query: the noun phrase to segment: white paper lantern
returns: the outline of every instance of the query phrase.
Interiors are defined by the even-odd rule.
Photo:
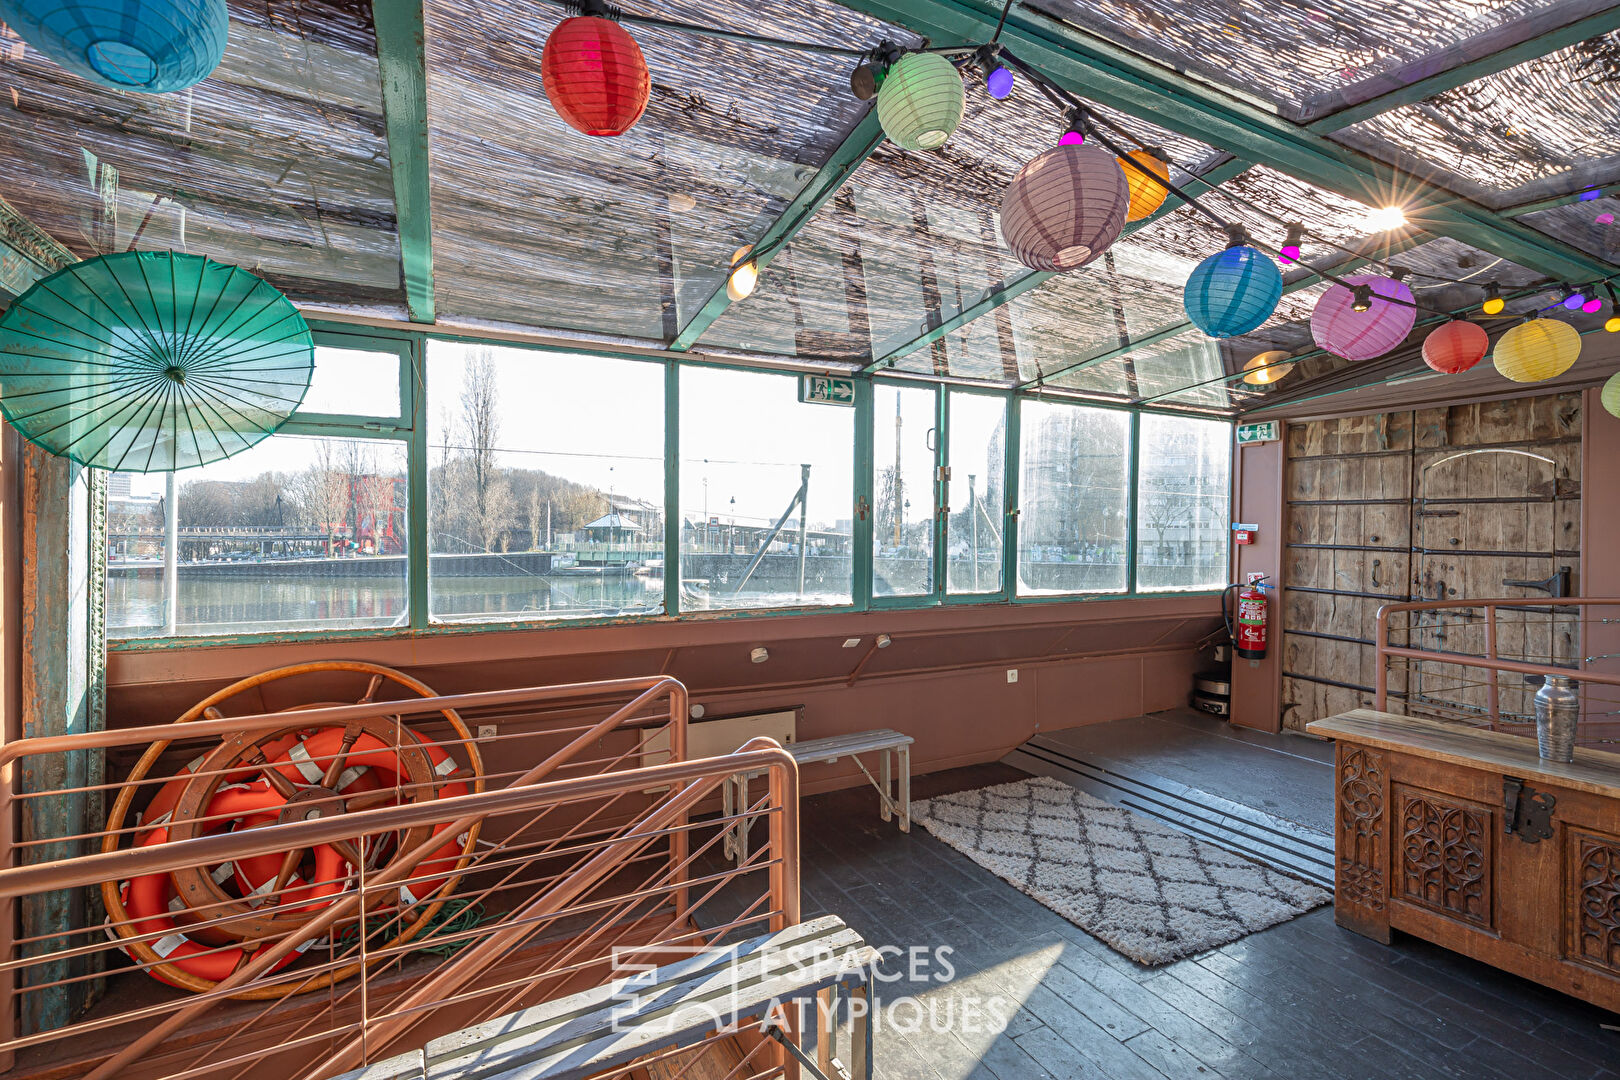
[[[1024,166],[1005,191],[1000,210],[1001,231],[1008,246],[1024,266],[1043,271],[1070,271],[1084,266],[1104,253],[1122,233],[1130,203],[1129,187],[1118,161],[1105,151],[1088,145],[1069,144],[1046,150]]]

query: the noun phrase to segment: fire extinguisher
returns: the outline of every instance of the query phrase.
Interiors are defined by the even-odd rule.
[[[1265,657],[1267,641],[1267,599],[1265,594],[1264,575],[1252,575],[1248,584],[1233,584],[1226,587],[1222,595],[1223,617],[1237,656],[1247,659],[1261,659]],[[1237,592],[1235,629],[1232,617],[1226,606],[1227,593]]]

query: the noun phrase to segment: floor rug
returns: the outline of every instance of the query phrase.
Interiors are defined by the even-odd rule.
[[[1144,964],[1162,964],[1215,947],[1302,914],[1332,899],[1330,893],[1049,778],[1036,778],[928,799],[914,805],[912,818],[939,839],[1125,955]]]

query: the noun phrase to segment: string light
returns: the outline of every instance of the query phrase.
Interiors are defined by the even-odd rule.
[[[1579,291],[1573,291],[1562,301],[1562,306],[1567,310],[1573,311],[1582,308],[1587,298]]]
[[[1594,219],[1594,223],[1604,225],[1614,223],[1615,217],[1613,213],[1605,212],[1597,215]]]
[[[1243,382],[1250,385],[1261,386],[1270,385],[1279,381],[1293,369],[1294,364],[1288,361],[1290,354],[1284,350],[1271,350],[1257,354],[1243,365]]]
[[[1353,295],[1352,310],[1359,313],[1364,313],[1370,310],[1372,306],[1372,290],[1370,285],[1362,284],[1353,288]]]
[[[1597,297],[1593,297],[1586,300],[1581,307],[1582,311],[1589,314],[1595,313],[1601,310],[1603,306],[1603,302],[1601,298]]]
[[[1578,197],[1580,201],[1593,201],[1600,197],[1601,192],[1598,188],[1593,188],[1580,193]]]
[[[1505,309],[1505,301],[1500,295],[1500,289],[1498,283],[1493,282],[1486,284],[1486,298],[1481,306],[1482,312],[1487,315],[1498,315]]]
[[[753,293],[757,286],[759,274],[756,260],[749,258],[754,248],[750,245],[738,249],[732,257],[731,268],[727,281],[726,290],[728,298],[734,302],[744,299]]]
[[[1303,237],[1304,227],[1300,222],[1288,225],[1284,243],[1280,249],[1279,254],[1280,261],[1287,263],[1298,263],[1301,253],[1301,241]]]
[[[992,98],[999,100],[1003,100],[1010,96],[1014,87],[1014,76],[1012,71],[1004,66],[998,66],[987,74],[986,83],[987,91]]]

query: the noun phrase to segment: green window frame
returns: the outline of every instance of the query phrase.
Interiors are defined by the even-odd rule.
[[[269,634],[230,634],[118,639],[110,646],[121,651],[181,647],[195,644],[382,637],[408,633],[442,634],[573,627],[614,623],[719,617],[765,617],[980,604],[1027,604],[1172,595],[1182,597],[1208,595],[1219,590],[1145,591],[1138,589],[1137,513],[1140,466],[1140,417],[1147,412],[1225,421],[1224,417],[1178,409],[1150,409],[1104,404],[1064,395],[899,376],[855,376],[853,482],[851,507],[852,599],[848,605],[740,607],[711,611],[683,611],[679,572],[665,572],[663,613],[467,622],[435,621],[430,617],[428,590],[428,423],[427,342],[434,338],[588,357],[596,353],[661,364],[664,372],[664,548],[666,569],[681,565],[681,371],[693,367],[776,369],[652,353],[493,339],[474,334],[386,329],[323,322],[314,326],[316,345],[393,354],[398,358],[399,410],[393,416],[298,411],[281,430],[285,433],[398,441],[404,445],[407,464],[407,625],[348,630],[295,629]],[[1126,528],[1125,586],[1124,591],[1019,593],[1018,561],[1022,507],[1022,434],[1027,403],[1041,399],[1126,413],[1130,432]],[[907,595],[874,595],[874,543],[877,473],[875,396],[884,385],[930,393],[932,475],[928,487],[932,508],[927,588]],[[948,505],[953,473],[968,463],[951,461],[952,406],[969,398],[999,400],[1004,410],[1004,447],[998,506],[981,505],[980,523],[1000,522],[1000,586],[976,592],[951,589],[950,579],[950,520],[940,510]],[[996,490],[987,475],[975,493]]]

